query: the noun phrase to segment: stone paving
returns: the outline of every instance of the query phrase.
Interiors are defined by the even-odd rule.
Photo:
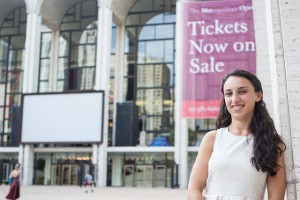
[[[98,188],[94,188],[94,192],[85,193],[85,187],[69,186],[21,186],[21,196],[18,200],[186,200],[187,190],[185,189],[156,188],[118,188],[114,187]],[[0,185],[0,200],[5,200],[6,193],[8,192],[9,186],[4,185]]]

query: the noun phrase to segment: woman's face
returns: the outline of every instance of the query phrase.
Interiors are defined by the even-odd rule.
[[[19,169],[19,164],[16,164],[15,167],[15,169]]]
[[[262,94],[261,92],[255,92],[254,86],[252,84],[248,79],[241,77],[236,76],[232,76],[228,78],[224,84],[224,96],[226,107],[232,118],[235,119],[241,120],[246,119],[252,119],[254,112],[255,103],[259,101],[260,101]]]

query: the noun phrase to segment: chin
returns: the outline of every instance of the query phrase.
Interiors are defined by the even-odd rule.
[[[246,117],[247,116],[243,113],[240,113],[232,112],[231,115],[232,118],[238,119],[242,119]]]

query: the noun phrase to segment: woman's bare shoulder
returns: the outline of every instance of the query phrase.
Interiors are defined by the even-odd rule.
[[[204,136],[201,143],[206,146],[212,148],[213,148],[215,139],[217,132],[217,130],[214,130],[207,132]]]
[[[210,141],[214,141],[217,133],[217,130],[214,130],[207,132],[204,137],[203,140],[205,137],[205,139]]]

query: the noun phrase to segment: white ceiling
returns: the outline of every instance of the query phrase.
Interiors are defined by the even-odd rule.
[[[43,0],[41,8],[41,14],[43,21],[43,23],[53,30],[58,30],[62,18],[68,9],[74,5],[78,2],[83,0]],[[113,13],[113,19],[116,24],[123,24],[126,19],[127,13],[131,6],[138,0],[111,0],[111,6]],[[21,6],[25,5],[25,0],[0,0],[0,24],[4,20],[6,16],[17,8]]]

